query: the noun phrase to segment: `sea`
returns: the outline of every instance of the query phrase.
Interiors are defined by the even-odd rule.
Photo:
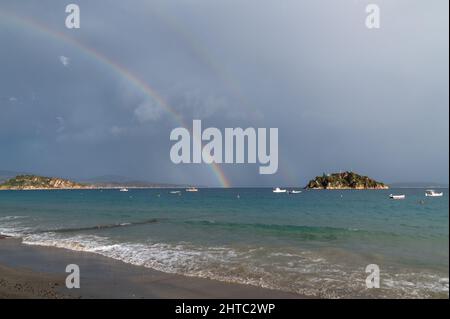
[[[22,238],[24,244],[56,247],[99,254],[131,264],[143,266],[164,272],[245,284],[291,292],[315,298],[449,298],[449,204],[448,189],[443,189],[444,197],[425,197],[425,189],[355,190],[303,190],[300,194],[273,193],[271,188],[202,188],[197,192],[187,192],[171,193],[172,189],[129,189],[128,193],[117,190],[80,190],[0,191],[0,234]],[[389,200],[390,193],[407,195],[404,200]]]

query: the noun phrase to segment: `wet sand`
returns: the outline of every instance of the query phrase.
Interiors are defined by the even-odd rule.
[[[31,246],[22,244],[20,239],[2,237],[0,241],[0,298],[125,298],[182,298],[186,299],[217,298],[265,298],[269,299],[290,298],[303,298],[296,294],[246,285],[226,283],[214,280],[190,277],[165,273],[139,266],[132,265],[92,253],[74,251],[50,247]],[[68,264],[77,264],[80,268],[80,289],[66,289],[65,281],[67,274],[65,270]]]

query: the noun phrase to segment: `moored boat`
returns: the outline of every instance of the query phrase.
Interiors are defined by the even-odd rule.
[[[434,190],[433,190],[429,189],[431,190],[426,190],[425,195],[427,197],[441,197],[443,196],[443,192],[437,192]]]
[[[399,200],[405,199],[406,197],[406,195],[402,194],[397,195],[391,194],[388,196],[392,199]]]

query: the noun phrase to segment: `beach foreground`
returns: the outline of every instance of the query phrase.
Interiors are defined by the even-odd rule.
[[[145,298],[272,298],[303,298],[296,294],[238,284],[231,284],[207,279],[187,277],[165,273],[143,267],[131,265],[126,263],[92,253],[72,251],[60,248],[32,246],[23,245],[20,239],[4,238],[0,240],[0,298]],[[77,264],[80,268],[80,289],[67,289],[65,285],[66,276],[65,269],[68,264]]]

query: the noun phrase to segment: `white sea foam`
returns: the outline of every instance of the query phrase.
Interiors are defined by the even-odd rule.
[[[375,296],[373,297],[415,298],[430,297],[437,293],[448,294],[449,289],[448,278],[441,278],[433,274],[409,273],[391,275],[387,272],[383,272],[382,289],[365,289],[365,280],[366,274],[360,269],[350,269],[342,265],[337,265],[330,262],[324,257],[310,251],[275,251],[265,247],[200,247],[186,242],[180,243],[162,243],[158,242],[134,243],[130,242],[120,243],[105,237],[93,235],[78,235],[67,237],[61,234],[51,233],[42,233],[24,236],[24,244],[50,246],[95,253],[132,264],[146,267],[169,273],[174,273],[191,276],[215,279],[223,281],[248,284],[263,287],[284,290],[312,296],[331,298]]]
[[[358,269],[353,269],[332,263],[322,256],[310,251],[295,249],[278,250],[265,247],[242,247],[238,248],[222,247],[198,247],[187,242],[175,243],[145,242],[146,243],[117,242],[105,237],[93,235],[81,235],[69,236],[53,232],[30,234],[32,229],[26,227],[13,217],[9,217],[0,224],[0,233],[11,236],[23,237],[24,244],[50,246],[95,253],[132,264],[146,267],[169,273],[174,273],[238,283],[243,283],[263,287],[283,290],[308,295],[329,298],[337,298],[357,296],[396,297],[428,297],[438,293],[448,294],[449,289],[448,278],[440,278],[434,275],[413,273],[390,275],[383,272],[382,289],[369,291],[365,287],[365,273]]]
[[[31,231],[31,228],[22,224],[20,221],[26,218],[28,218],[28,216],[3,216],[1,217],[0,218],[0,234],[12,237],[21,237],[26,233]]]

